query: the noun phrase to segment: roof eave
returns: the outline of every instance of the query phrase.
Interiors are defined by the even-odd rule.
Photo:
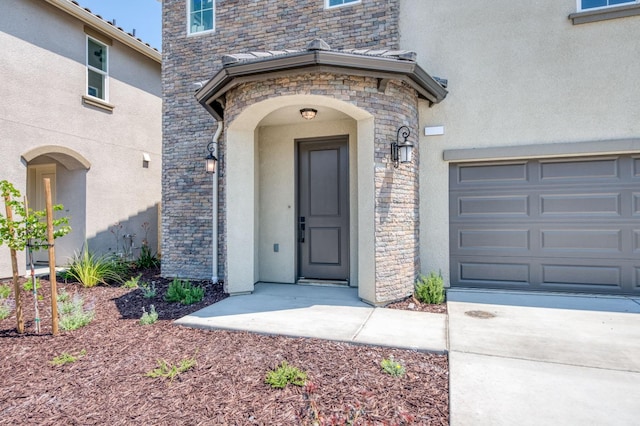
[[[196,99],[218,120],[223,119],[223,110],[212,104],[223,96],[233,85],[233,80],[241,78],[245,81],[253,76],[260,76],[265,77],[276,73],[308,71],[309,72],[320,69],[351,73],[379,78],[394,78],[405,82],[413,87],[421,97],[428,100],[431,104],[441,102],[446,96],[448,91],[413,61],[406,61],[388,58],[353,54],[331,51],[302,51],[298,53],[227,64],[195,94]]]
[[[156,62],[161,63],[162,57],[161,53],[155,49],[122,31],[79,6],[67,0],[44,0],[48,3],[89,25],[103,32],[110,37],[115,39]]]

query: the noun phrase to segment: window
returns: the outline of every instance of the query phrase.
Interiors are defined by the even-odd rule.
[[[619,5],[630,4],[638,3],[638,0],[578,0],[578,8],[583,11],[593,9],[610,7]]]
[[[326,7],[329,8],[342,6],[354,3],[358,3],[362,0],[326,0]]]
[[[215,14],[215,4],[214,0],[188,0],[189,7],[188,10],[188,32],[191,34],[214,30]]]
[[[107,101],[108,99],[108,49],[107,45],[101,43],[87,36],[87,95]]]

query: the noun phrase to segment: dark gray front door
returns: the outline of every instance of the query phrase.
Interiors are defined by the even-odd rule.
[[[298,141],[298,203],[299,274],[300,278],[315,279],[347,280],[349,275],[349,225],[348,140],[346,136]]]
[[[530,160],[451,165],[450,181],[451,285],[456,286],[621,294],[640,294],[640,159],[637,155]]]

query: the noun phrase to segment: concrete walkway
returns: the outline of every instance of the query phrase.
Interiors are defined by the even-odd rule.
[[[449,353],[450,373],[450,413],[452,425],[640,425],[640,298],[578,296],[477,291],[448,291],[448,315],[433,314],[371,307],[358,299],[356,289],[275,284],[257,284],[252,295],[231,297],[176,321],[181,326],[251,331],[259,333],[318,338],[365,344]]]
[[[259,283],[252,294],[230,297],[176,321],[178,325],[201,328],[239,330],[299,337],[308,337],[364,344],[412,349],[442,353],[446,352],[446,315],[377,308],[360,301],[355,288],[306,286],[282,284]]]

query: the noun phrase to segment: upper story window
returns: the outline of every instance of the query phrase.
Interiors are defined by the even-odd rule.
[[[360,3],[361,0],[325,0],[326,2],[326,7],[329,8],[342,6],[351,4],[356,3]]]
[[[107,101],[108,101],[108,46],[92,38],[87,36],[87,95]]]
[[[215,14],[215,0],[188,0],[188,32],[191,34],[214,30]]]
[[[582,11],[594,9],[610,7],[620,5],[639,3],[639,0],[578,0],[578,8]]]

